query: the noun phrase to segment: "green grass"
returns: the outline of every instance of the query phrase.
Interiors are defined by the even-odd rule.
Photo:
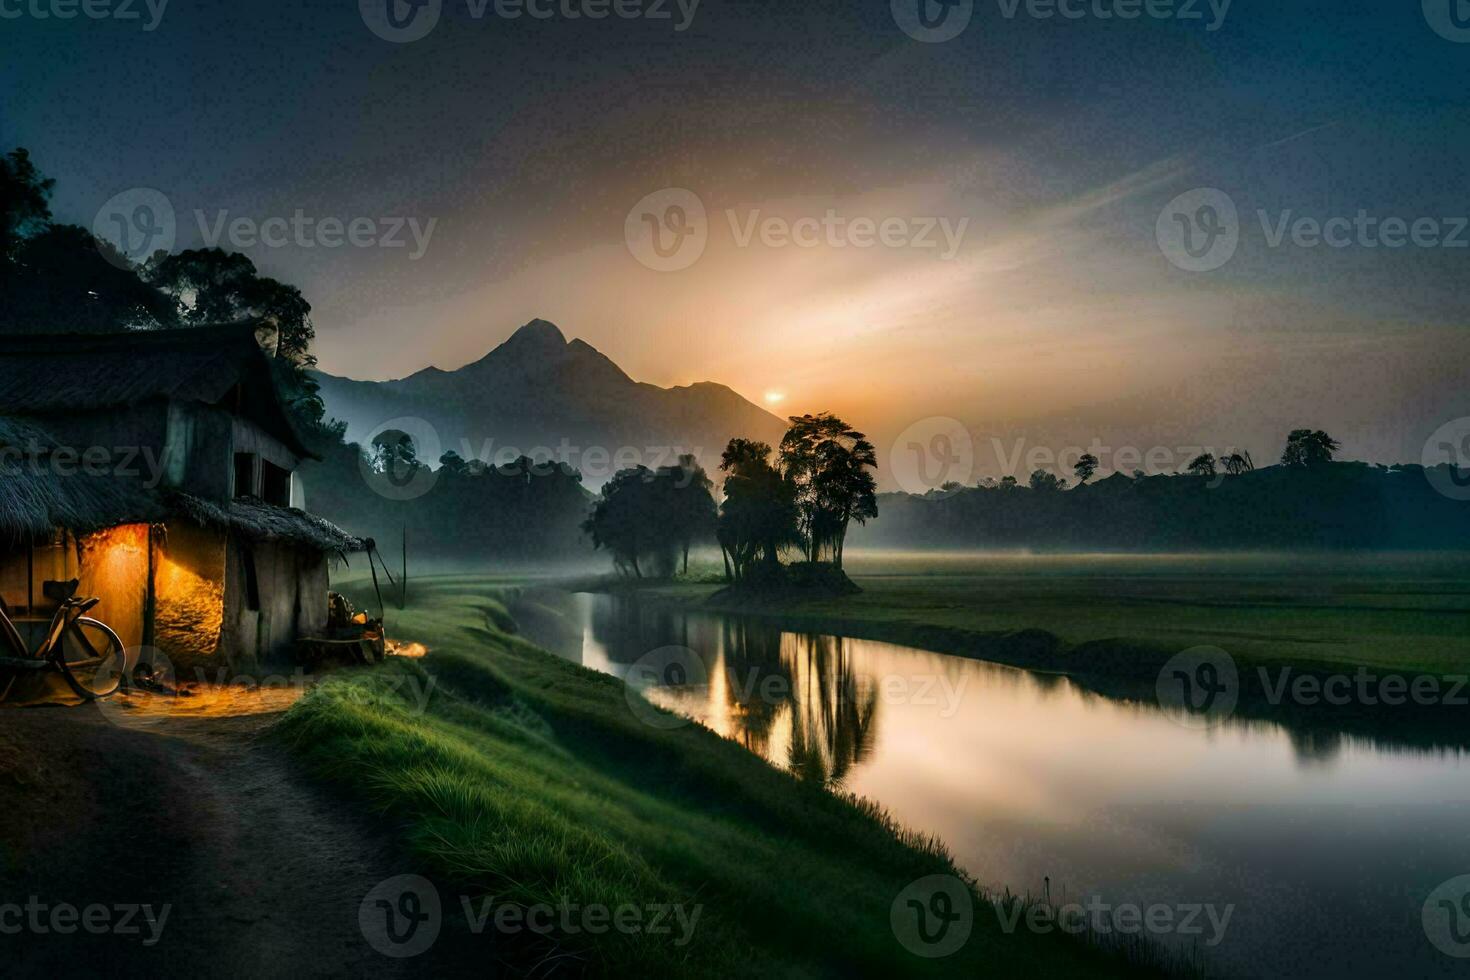
[[[1117,670],[1127,665],[1112,660],[1088,664],[1088,657],[1131,650],[1151,658],[1203,644],[1219,645],[1244,665],[1351,671],[1360,666],[1383,672],[1463,674],[1470,666],[1470,557],[1463,555],[1318,555],[1053,556],[871,553],[849,556],[846,569],[864,592],[847,598],[786,602],[773,607],[727,604],[718,608],[775,619],[792,628],[843,634],[1063,670]],[[719,585],[677,582],[643,587],[645,597],[673,605],[706,606]]]
[[[1066,936],[1003,933],[992,909],[977,896],[974,933],[961,951],[941,960],[920,959],[901,947],[890,927],[890,907],[904,886],[926,875],[959,873],[939,844],[905,832],[870,805],[801,782],[697,725],[664,730],[645,724],[630,710],[621,681],[565,662],[502,631],[507,621],[487,586],[442,578],[416,583],[409,610],[393,613],[392,635],[428,644],[430,656],[336,674],[313,689],[285,717],[276,730],[315,774],[386,816],[426,873],[449,891],[519,904],[702,905],[692,942],[677,947],[674,936],[569,934],[463,937],[463,950],[482,967],[493,960],[517,972],[567,972],[596,975],[834,975],[1139,976],[1141,970]],[[425,711],[417,711],[413,694],[435,684]],[[446,898],[447,923],[455,922],[459,902]]]

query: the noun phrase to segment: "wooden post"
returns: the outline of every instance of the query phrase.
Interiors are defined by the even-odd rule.
[[[408,574],[407,545],[408,537],[406,523],[403,528],[402,541],[402,571],[400,595],[400,602],[399,606],[400,610],[406,608],[408,585]]]

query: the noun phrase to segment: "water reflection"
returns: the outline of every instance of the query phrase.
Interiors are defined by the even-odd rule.
[[[1038,894],[1049,877],[1053,891],[1117,903],[1211,903],[1236,907],[1228,937],[1208,958],[1228,976],[1456,975],[1457,963],[1434,951],[1419,925],[1420,905],[1437,883],[1470,870],[1470,836],[1464,832],[1464,814],[1470,811],[1470,767],[1436,730],[1422,741],[1383,741],[1374,719],[1347,730],[1240,716],[1210,729],[1182,725],[1151,700],[1151,685],[1081,681],[869,641],[785,633],[756,621],[657,610],[602,595],[558,599],[560,613],[581,631],[579,645],[563,634],[557,650],[588,667],[621,676],[655,647],[683,646],[699,655],[708,683],[651,689],[650,697],[707,725],[781,767],[877,802],[910,828],[939,837],[984,885]]]
[[[670,685],[648,693],[661,704],[697,718],[716,731],[803,778],[839,787],[852,769],[872,753],[881,710],[877,680],[858,674],[852,641],[835,636],[792,634],[756,621],[694,617],[641,608],[633,603],[594,602],[590,609],[588,633],[580,661],[620,674],[650,651],[649,643],[687,648],[700,658],[706,683]]]

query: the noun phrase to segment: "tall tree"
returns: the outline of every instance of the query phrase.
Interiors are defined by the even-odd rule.
[[[726,558],[728,577],[733,581],[743,581],[757,564],[776,566],[783,548],[801,543],[795,484],[770,462],[772,450],[768,444],[739,438],[731,440],[722,454],[721,469],[726,475],[717,527],[717,539]]]
[[[864,435],[830,412],[789,418],[790,426],[780,446],[779,464],[795,488],[801,530],[809,561],[818,561],[825,546],[840,568],[842,547],[850,521],[856,519],[861,523],[876,515],[876,483],[871,472],[877,465],[875,449]]]
[[[309,372],[317,363],[311,347],[316,335],[310,318],[311,306],[298,288],[261,275],[249,257],[217,248],[186,250],[177,254],[156,253],[141,270],[147,281],[173,298],[179,320],[186,326],[227,323],[254,322],[274,332],[275,372],[284,398],[296,418],[309,429],[318,430],[324,426],[325,412],[318,385]]]
[[[1080,485],[1085,485],[1095,474],[1099,465],[1099,461],[1097,457],[1089,452],[1080,456],[1074,467],[1074,472]]]
[[[1323,430],[1297,429],[1289,433],[1281,460],[1283,465],[1291,467],[1315,467],[1331,462],[1336,452],[1341,448],[1340,444]]]
[[[32,162],[26,149],[16,148],[0,158],[0,263],[10,260],[21,240],[45,227],[50,221],[49,200],[56,181],[42,175]]]

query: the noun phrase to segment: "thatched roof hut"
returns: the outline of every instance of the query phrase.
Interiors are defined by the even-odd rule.
[[[310,453],[278,396],[271,360],[248,325],[95,336],[0,335],[0,595],[10,607],[34,608],[40,581],[81,577],[83,590],[104,599],[97,610],[130,645],[154,646],[179,665],[247,672],[325,626],[329,559],[369,545],[293,504],[293,471]]]

